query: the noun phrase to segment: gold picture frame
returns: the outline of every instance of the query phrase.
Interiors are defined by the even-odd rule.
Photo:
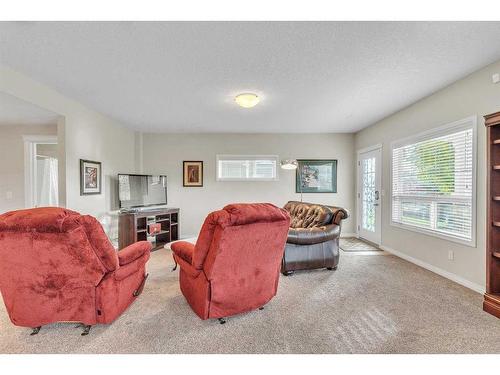
[[[183,161],[183,187],[203,187],[203,161]]]

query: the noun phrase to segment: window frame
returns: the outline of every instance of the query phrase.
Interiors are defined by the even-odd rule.
[[[216,154],[216,181],[225,182],[233,182],[237,181],[244,182],[256,182],[275,181],[279,181],[279,166],[280,160],[278,155],[258,155],[236,154]],[[231,158],[238,160],[252,160],[267,159],[275,161],[275,178],[237,178],[219,177],[219,160],[227,160]]]
[[[410,136],[390,142],[390,155],[389,159],[390,165],[389,171],[390,175],[390,226],[438,238],[470,247],[477,247],[477,150],[477,115],[471,115],[471,116]],[[472,129],[472,186],[471,209],[472,216],[471,227],[471,240],[464,239],[454,235],[443,233],[430,229],[422,228],[393,221],[393,159],[394,149],[407,145],[435,138],[466,129]]]

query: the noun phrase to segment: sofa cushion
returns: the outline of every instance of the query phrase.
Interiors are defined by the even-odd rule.
[[[284,208],[285,210],[289,212],[291,219],[290,228],[310,228],[321,227],[331,223],[333,214],[330,208],[323,205],[291,201],[287,203]]]

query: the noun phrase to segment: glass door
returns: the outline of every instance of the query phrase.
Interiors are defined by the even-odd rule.
[[[358,210],[358,214],[357,218],[358,232],[359,237],[363,238],[378,245],[381,243],[381,148],[376,148],[369,151],[358,153],[358,190],[357,194]]]

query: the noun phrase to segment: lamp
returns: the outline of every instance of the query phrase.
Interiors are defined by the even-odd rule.
[[[284,159],[286,160],[282,160],[280,164],[281,164],[281,168],[287,170],[294,170],[298,168],[298,164],[297,160],[293,159]]]
[[[297,160],[295,159],[283,159],[285,160],[281,160],[280,164],[282,169],[287,170],[295,170],[299,168],[299,164]],[[300,169],[297,171],[299,180],[300,199],[301,203],[303,201],[302,186],[301,176]]]

